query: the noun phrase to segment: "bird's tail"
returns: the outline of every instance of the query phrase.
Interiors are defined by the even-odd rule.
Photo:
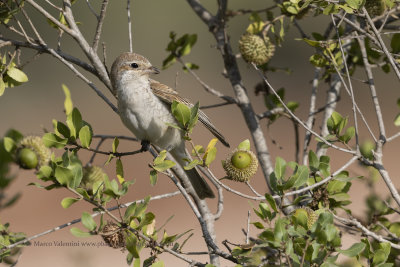
[[[185,170],[186,173],[190,181],[190,182],[199,198],[201,199],[210,198],[215,198],[215,196],[212,190],[203,177],[201,176],[196,168],[193,168],[189,170]],[[171,151],[170,151],[172,155],[175,159],[182,167],[186,165],[188,163],[183,160],[183,158],[187,158],[191,159],[188,153],[184,147],[178,147]]]

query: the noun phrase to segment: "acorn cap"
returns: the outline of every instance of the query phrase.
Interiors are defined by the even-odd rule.
[[[258,162],[257,158],[253,152],[249,150],[243,149],[236,149],[231,153],[230,153],[226,159],[222,161],[223,167],[227,175],[227,178],[236,181],[244,182],[248,181],[256,173],[258,166]]]
[[[22,151],[25,151],[24,154],[27,155],[27,150],[25,149],[28,149],[35,153],[38,163],[32,168],[40,168],[40,167],[48,164],[50,160],[51,156],[51,150],[45,146],[41,137],[37,136],[28,136],[26,137],[25,137],[20,141],[19,146],[17,150],[17,160],[23,168],[28,167],[26,166],[22,166],[23,163],[21,162],[20,155],[22,156]]]
[[[125,246],[125,235],[122,228],[117,225],[116,223],[112,222],[109,221],[104,227],[100,234],[107,245],[108,244],[110,247],[115,248],[124,248]]]
[[[271,42],[269,38],[265,36],[264,39],[258,35],[248,33],[244,33],[241,37],[239,41],[239,49],[241,54],[243,58],[246,62],[254,63],[257,65],[261,65],[267,63],[271,58],[274,55],[275,47]]]

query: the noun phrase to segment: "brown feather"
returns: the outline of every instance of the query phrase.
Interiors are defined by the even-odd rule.
[[[190,107],[190,108],[194,106],[190,101],[178,95],[176,91],[166,85],[162,84],[157,81],[150,79],[150,85],[154,94],[158,97],[164,102],[170,105],[174,100],[181,103],[185,104]],[[209,119],[204,112],[199,109],[198,114],[198,118],[208,130],[226,146],[229,147],[231,146],[229,144],[224,137],[216,128]]]

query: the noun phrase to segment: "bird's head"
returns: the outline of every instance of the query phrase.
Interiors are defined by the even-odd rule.
[[[134,53],[126,52],[118,56],[114,62],[111,69],[111,80],[114,90],[116,89],[118,81],[129,79],[129,80],[134,79],[139,79],[144,76],[148,78],[149,74],[158,74],[159,70],[150,63],[148,59],[141,55]]]

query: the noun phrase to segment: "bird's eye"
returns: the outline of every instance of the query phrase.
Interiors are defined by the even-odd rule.
[[[140,66],[136,63],[132,63],[129,65],[133,68],[137,68]]]

